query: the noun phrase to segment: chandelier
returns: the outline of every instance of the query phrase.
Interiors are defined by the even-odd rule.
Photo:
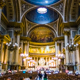
[[[16,49],[18,46],[18,44],[16,43],[13,44],[13,39],[12,42],[6,43],[7,47],[8,45],[8,50],[12,51]]]
[[[31,60],[32,58],[33,57],[29,57],[28,54],[21,53],[20,55],[23,59],[24,57],[23,61],[27,60]]]
[[[68,42],[66,46],[69,51],[75,51],[77,46],[79,45],[77,44],[71,43],[70,45]]]

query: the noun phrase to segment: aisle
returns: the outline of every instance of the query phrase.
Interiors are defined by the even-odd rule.
[[[43,76],[41,80],[45,80],[43,78]],[[39,77],[36,79],[39,80]]]

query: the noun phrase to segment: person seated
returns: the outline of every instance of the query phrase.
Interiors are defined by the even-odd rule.
[[[20,80],[24,80],[23,76],[22,78],[21,76]]]
[[[28,77],[31,79],[32,79],[32,76]]]
[[[8,77],[7,80],[11,80],[11,77]]]

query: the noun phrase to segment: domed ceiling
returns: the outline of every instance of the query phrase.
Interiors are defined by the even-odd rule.
[[[61,0],[24,0],[32,4],[37,5],[48,5],[53,4]]]
[[[51,9],[47,8],[44,9],[46,9],[46,13],[42,13],[44,14],[38,12],[38,7],[37,9],[33,9],[26,14],[26,16],[27,20],[28,20],[35,23],[40,24],[46,24],[54,21],[58,19],[59,15],[58,13]]]
[[[52,31],[52,30],[45,26],[38,26],[38,27],[33,29],[30,33],[29,35],[32,41],[33,42],[37,42],[41,43],[52,42],[54,37],[54,35]]]

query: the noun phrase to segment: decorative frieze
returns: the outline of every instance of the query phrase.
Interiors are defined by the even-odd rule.
[[[64,5],[63,1],[60,2],[56,4],[51,6],[52,7],[56,9],[58,11],[63,15]]]
[[[0,8],[3,8],[5,5],[5,1],[4,0],[0,0]]]
[[[30,4],[25,2],[26,1],[22,1],[21,4],[21,15],[23,15],[23,13],[27,11],[32,7],[34,6]]]

